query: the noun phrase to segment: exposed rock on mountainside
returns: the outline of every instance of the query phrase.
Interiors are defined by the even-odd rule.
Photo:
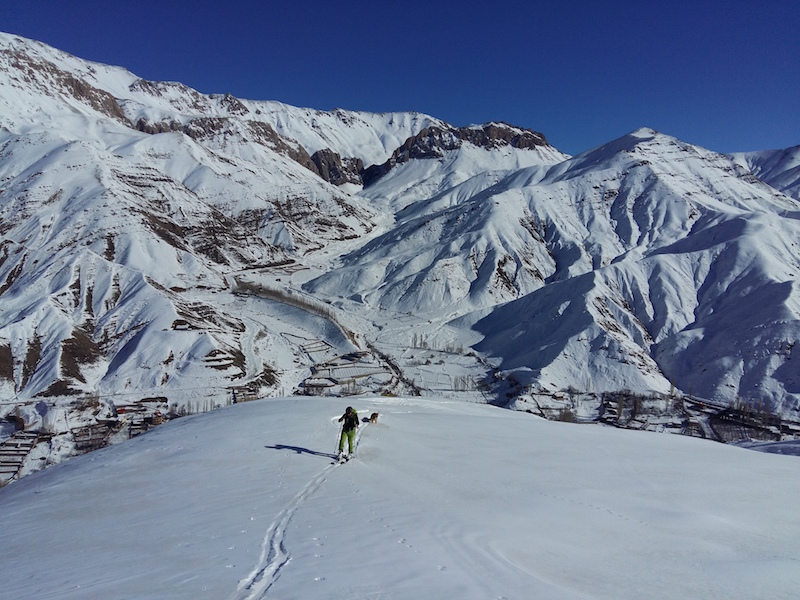
[[[329,149],[323,149],[316,152],[311,156],[311,160],[316,167],[316,170],[323,179],[337,186],[347,183],[362,185],[363,183],[361,174],[364,168],[363,163],[359,158],[343,158],[337,153]]]
[[[126,123],[127,117],[115,97],[106,91],[94,86],[86,80],[60,68],[52,62],[35,58],[24,51],[12,48],[1,48],[2,59],[8,66],[9,81],[11,85],[31,87],[44,95],[62,95],[88,105],[100,113]]]
[[[395,166],[413,159],[425,159],[442,158],[445,152],[459,149],[465,141],[480,148],[492,149],[508,146],[513,148],[530,149],[539,146],[548,146],[545,138],[541,133],[515,127],[502,123],[490,123],[479,127],[475,126],[468,127],[436,126],[425,128],[418,134],[407,139],[384,164],[370,166],[363,175],[364,185],[369,185],[384,175]]]

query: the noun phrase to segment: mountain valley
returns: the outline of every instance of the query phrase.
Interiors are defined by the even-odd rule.
[[[625,407],[659,404],[646,428],[700,431],[714,437],[706,417],[734,409],[741,436],[794,437],[794,429],[775,425],[800,421],[800,379],[793,350],[800,336],[800,147],[725,156],[645,127],[572,157],[551,146],[543,134],[500,122],[458,127],[424,114],[322,111],[224,95],[204,95],[180,83],[146,81],[121,68],[84,61],[38,42],[0,33],[0,358],[1,439],[10,439],[21,428],[64,437],[62,447],[34,460],[53,462],[76,449],[73,432],[138,411],[176,417],[245,399],[298,395],[437,395],[596,422],[618,405],[614,425]],[[109,425],[98,444],[123,434]]]

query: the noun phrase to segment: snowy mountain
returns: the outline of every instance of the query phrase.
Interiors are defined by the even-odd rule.
[[[499,122],[458,127],[419,113],[326,112],[224,95],[204,95],[179,83],[146,81],[121,68],[84,61],[37,42],[2,33],[0,45],[0,397],[27,421],[55,428],[60,405],[89,394],[109,410],[143,398],[165,398],[172,411],[192,403],[225,404],[236,390],[260,396],[279,396],[298,390],[468,394],[503,405],[569,390],[587,393],[692,394],[723,406],[734,402],[797,419],[800,383],[791,358],[800,330],[797,151],[726,157],[645,128],[571,158],[549,145],[542,134]]]
[[[50,598],[227,599],[316,598],[448,599],[523,598],[618,600],[685,598],[736,600],[796,598],[799,583],[800,526],[796,514],[798,456],[777,456],[680,436],[656,435],[551,422],[520,412],[438,398],[355,398],[352,403],[362,417],[378,411],[378,423],[360,426],[355,459],[337,467],[330,464],[344,401],[303,397],[252,402],[174,421],[129,442],[82,456],[1,489],[4,599]]]
[[[505,368],[521,369],[524,380],[565,387],[572,380],[579,389],[653,389],[667,392],[672,384],[706,398],[723,399],[737,395],[766,398],[787,409],[795,409],[795,399],[784,404],[799,382],[788,362],[798,332],[796,279],[798,226],[795,202],[734,167],[728,159],[650,130],[640,130],[610,144],[559,164],[539,180],[517,179],[498,197],[521,196],[541,229],[552,259],[544,271],[546,285],[489,315],[476,326],[486,337],[479,347],[504,357]]]
[[[266,102],[251,110],[233,97],[205,97],[182,85],[144,82],[124,70],[81,61],[35,42],[4,35],[0,57],[8,82],[0,91],[3,113],[1,139],[3,312],[5,366],[3,372],[6,394],[51,395],[95,387],[103,379],[118,390],[158,388],[176,373],[193,380],[191,365],[214,351],[222,380],[262,374],[262,364],[243,366],[240,336],[247,327],[187,290],[229,288],[226,276],[237,271],[293,262],[293,257],[342,239],[358,238],[374,228],[375,212],[359,198],[339,190],[319,177],[313,159],[297,141],[277,135],[267,118],[297,134],[301,111]],[[364,115],[340,113],[335,119],[365,160],[385,160],[385,144],[436,121],[412,115]],[[317,142],[315,112],[305,110],[309,145]],[[75,345],[82,346],[79,366],[68,356]],[[369,120],[385,123],[380,139],[370,127]],[[234,368],[219,369],[219,354],[226,354]],[[346,137],[341,131],[329,130],[328,135]]]
[[[732,155],[733,160],[746,168],[766,183],[786,194],[800,200],[800,145],[785,150],[739,153]]]

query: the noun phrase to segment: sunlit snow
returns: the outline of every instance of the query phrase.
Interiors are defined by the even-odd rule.
[[[133,441],[73,459],[0,490],[3,598],[313,599],[502,598],[595,599],[692,598],[715,599],[794,598],[800,581],[800,525],[795,506],[800,490],[800,460],[687,438],[549,422],[524,413],[440,399],[378,398],[329,399],[291,398],[248,403],[174,421]],[[361,425],[355,459],[340,467],[331,464],[338,431],[336,420],[349,401],[363,418],[378,411],[378,423]]]

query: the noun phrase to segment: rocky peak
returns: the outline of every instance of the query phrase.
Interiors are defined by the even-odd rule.
[[[227,93],[219,99],[221,106],[225,109],[228,114],[241,116],[249,113],[249,110],[240,100],[229,93]],[[212,96],[212,98],[218,98],[218,96]]]
[[[412,159],[434,159],[443,157],[445,152],[460,148],[465,142],[489,150],[504,147],[511,147],[521,149],[529,149],[549,145],[542,134],[531,130],[512,126],[505,123],[489,123],[479,126],[471,126],[458,128],[434,126],[425,128],[416,135],[409,138],[399,147],[385,163],[369,167],[363,174],[364,185],[368,185],[381,177],[398,164],[404,163]]]
[[[542,134],[530,130],[513,127],[504,123],[490,123],[480,126],[473,126],[457,128],[453,127],[428,127],[415,136],[408,139],[393,155],[396,163],[401,163],[414,158],[438,158],[443,156],[444,152],[460,148],[464,142],[487,149],[492,149],[508,146],[525,149],[548,145],[546,139]]]
[[[536,147],[549,145],[543,134],[527,129],[515,127],[504,123],[489,123],[478,127],[465,127],[458,130],[460,138],[475,145],[489,149],[507,146],[523,149],[531,149]]]

